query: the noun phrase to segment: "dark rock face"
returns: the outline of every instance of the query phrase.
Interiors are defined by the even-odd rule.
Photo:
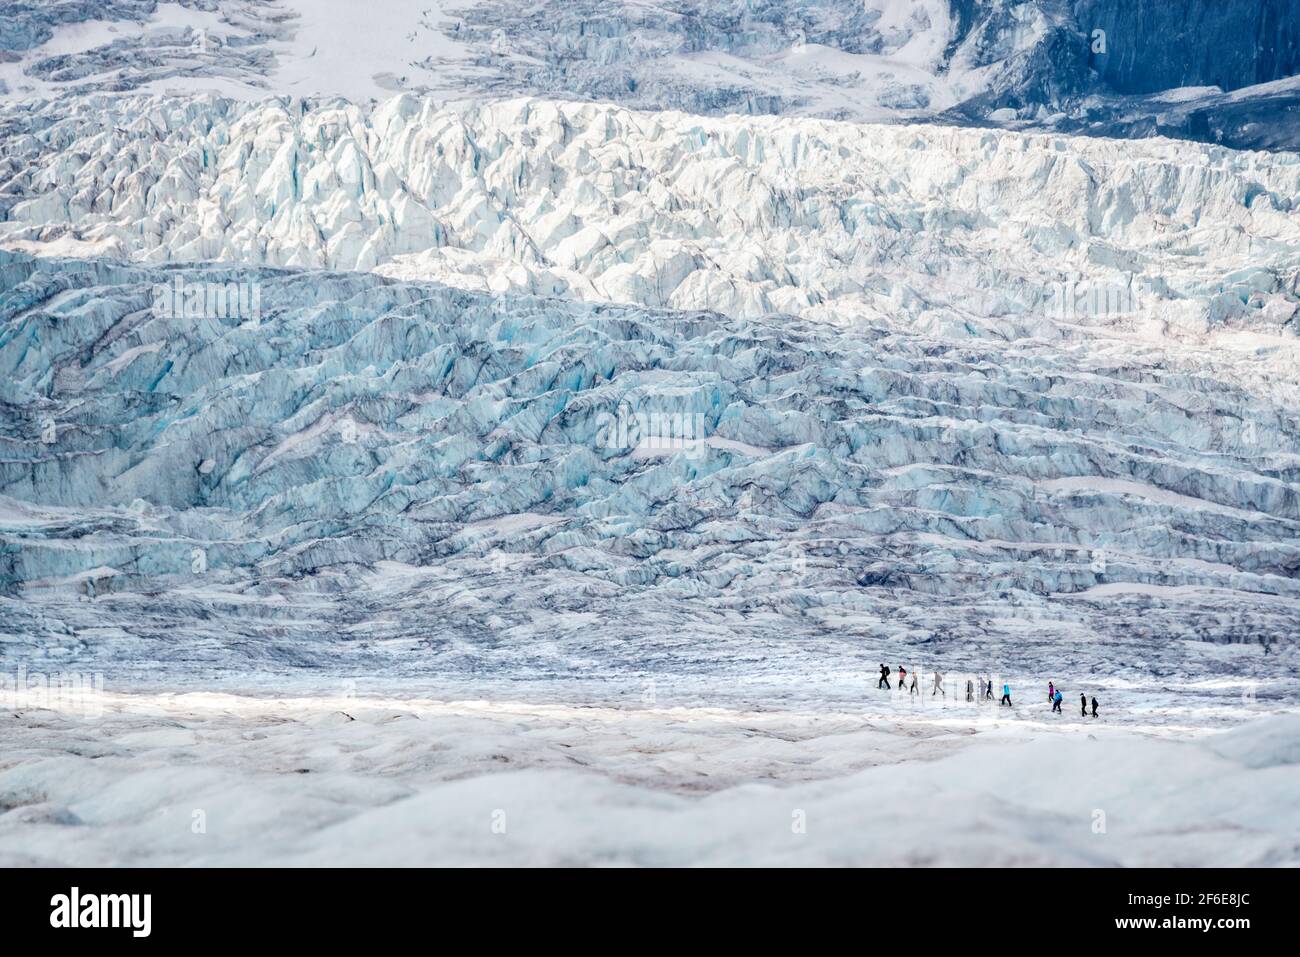
[[[1300,72],[1300,5],[1291,0],[1084,0],[1075,4],[1074,22],[1087,33],[1096,28],[1106,31],[1108,52],[1089,57],[1089,66],[1097,71],[1101,82],[1117,93],[1145,94],[1182,86],[1217,86],[1226,91],[1283,78]]]
[[[1300,74],[1300,5],[1290,0],[949,0],[956,32],[948,50],[950,59],[963,47],[974,49],[976,62],[995,63],[1008,55],[1004,41],[1031,10],[1041,12],[1053,26],[1019,69],[1013,71],[1025,103],[1050,103],[1054,94],[1093,92],[1140,95],[1181,87],[1217,86],[1225,92]]]
[[[1169,136],[1253,149],[1296,149],[1300,144],[1300,85],[1276,84],[1300,73],[1300,5],[1290,0],[1039,0],[952,0],[953,21],[958,28],[948,51],[950,65],[965,56],[978,65],[1002,65],[1002,71],[989,88],[949,112],[947,119],[985,123],[994,110],[1015,109],[1026,126],[1038,126],[1049,116],[1052,128],[1068,132],[1120,137]],[[1006,40],[1031,10],[1043,14],[1053,25],[1030,49],[1011,54]],[[1216,86],[1218,90],[1188,96],[1161,96],[1173,90]]]

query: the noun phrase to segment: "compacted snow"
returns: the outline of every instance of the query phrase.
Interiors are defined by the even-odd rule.
[[[38,710],[0,715],[7,753],[0,774],[0,864],[164,865],[697,864],[1049,865],[1274,865],[1294,863],[1300,823],[1294,795],[1300,784],[1300,714],[1262,719],[1222,734],[1200,735],[1166,715],[1120,720],[1049,716],[1046,703],[1020,703],[1014,715],[994,704],[881,703],[865,691],[872,712],[675,705],[576,706],[514,699],[433,701],[360,696],[271,699],[208,694],[108,697],[97,720]],[[1240,720],[1258,708],[1227,708]]]

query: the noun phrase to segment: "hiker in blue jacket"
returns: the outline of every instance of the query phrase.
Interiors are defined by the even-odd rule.
[[[1054,694],[1052,707],[1052,711],[1056,713],[1061,713],[1062,700],[1063,700],[1061,691],[1057,689]]]
[[[1003,688],[1003,695],[1001,701],[1001,705],[1012,706],[1010,689],[1009,684],[1004,683]]]

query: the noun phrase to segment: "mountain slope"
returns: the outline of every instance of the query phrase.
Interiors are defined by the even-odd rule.
[[[452,102],[522,95],[612,102],[633,108],[692,112],[803,115],[867,121],[927,119],[1117,136],[1169,135],[1246,148],[1297,148],[1297,88],[1276,83],[1300,74],[1300,9],[1288,0],[997,0],[550,0],[522,5],[498,0],[398,0],[368,7],[341,0],[114,0],[108,3],[32,2],[10,4],[0,38],[0,94],[25,100],[99,91],[214,92],[245,99],[273,92],[377,102],[403,91]]]

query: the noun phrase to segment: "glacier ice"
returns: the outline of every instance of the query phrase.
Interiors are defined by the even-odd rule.
[[[392,0],[365,8],[347,0],[182,0],[178,3],[108,0],[102,3],[17,4],[0,24],[0,96],[30,101],[106,91],[185,93],[214,91],[244,99],[276,90],[370,102],[403,91],[444,101],[489,100],[518,95],[611,102],[638,109],[676,109],[698,114],[757,113],[872,121],[928,119],[963,125],[1048,129],[1115,137],[1175,136],[1244,148],[1295,149],[1300,143],[1295,107],[1300,94],[1300,14],[1290,0],[939,0],[676,0],[664,4],[615,0],[547,0],[526,4],[496,0]]]
[[[1219,336],[1207,344],[1101,334],[1089,339],[946,337],[904,321],[833,324],[773,314],[759,318],[470,291],[367,274],[208,264],[156,266],[0,252],[0,398],[6,411],[0,445],[0,576],[8,642],[46,657],[74,653],[127,672],[202,660],[217,670],[246,668],[248,653],[275,663],[348,668],[394,656],[394,672],[634,672],[671,658],[675,669],[705,668],[735,642],[766,669],[814,653],[832,661],[890,640],[938,648],[973,667],[986,654],[1085,668],[1151,667],[1165,641],[1256,642],[1280,649],[1262,667],[1282,667],[1300,614],[1300,446],[1294,398],[1295,339]],[[258,282],[259,319],[160,316],[153,297],[180,277],[185,284]],[[656,445],[639,435],[611,442],[609,424],[624,409],[650,424],[700,420],[705,435]],[[1262,353],[1291,370],[1288,395],[1255,387]]]
[[[25,864],[489,861],[1271,864],[1294,858],[1295,696],[1300,610],[1300,159],[1296,129],[1298,8],[1284,0],[905,0],[595,2],[112,0],[14,6],[0,25],[0,862]],[[919,673],[1009,681],[1018,707],[883,692],[866,676],[881,659]],[[1033,692],[1046,681],[1102,698],[1102,718],[1050,714]],[[527,816],[509,839],[444,825],[506,804]],[[223,824],[199,846],[171,809],[209,807]],[[819,827],[790,852],[789,802],[811,805]],[[1098,806],[1114,811],[1115,839],[1102,846],[1082,824]],[[921,839],[892,840],[918,814],[928,820]]]
[[[780,312],[837,322],[899,318],[950,335],[1053,335],[1040,320],[1054,289],[1073,278],[1142,290],[1144,323],[1193,332],[1230,322],[1295,333],[1300,271],[1300,160],[1295,155],[1249,153],[1161,140],[1130,142],[940,127],[876,126],[763,117],[721,119],[529,100],[450,108],[402,95],[373,109],[284,98],[250,104],[218,98],[96,97],[1,112],[10,149],[0,176],[0,241],[12,248],[66,255],[107,255],[150,262],[216,261],[379,272],[399,278],[436,280],[471,289],[721,312],[742,318]]]

